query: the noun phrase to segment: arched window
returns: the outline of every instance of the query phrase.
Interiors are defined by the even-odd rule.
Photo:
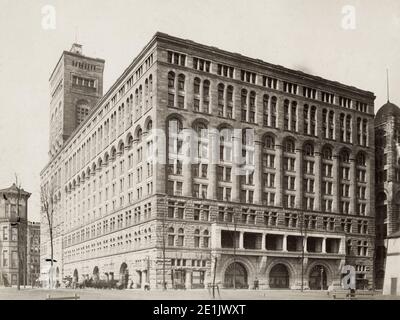
[[[275,138],[273,136],[269,135],[268,134],[265,138],[264,143],[264,147],[268,149],[275,149]]]
[[[314,156],[314,147],[311,143],[307,143],[304,147],[304,151],[306,156],[310,156],[310,157]]]
[[[263,97],[263,124],[264,126],[268,126],[269,124],[269,96],[265,94]]]
[[[251,91],[250,94],[250,98],[249,100],[250,104],[249,117],[248,121],[251,123],[255,123],[256,105],[256,93],[253,91]]]
[[[171,226],[168,230],[168,246],[173,246],[175,245],[175,241],[174,228],[172,227]]]
[[[210,82],[209,80],[205,80],[203,84],[203,112],[205,113],[209,113],[210,101]]]
[[[247,120],[247,91],[246,89],[242,89],[241,94],[241,121],[246,122]]]
[[[140,127],[137,132],[137,134],[136,138],[138,141],[138,143],[141,143],[142,139],[142,130]]]
[[[150,132],[152,130],[153,124],[152,126],[152,121],[151,119],[148,123],[146,128],[147,132]]]
[[[168,86],[170,89],[174,89],[175,87],[175,73],[171,71],[168,74]]]
[[[227,99],[226,114],[226,118],[232,119],[233,117],[233,93],[234,91],[233,86],[228,86],[227,89]]]
[[[180,91],[184,91],[185,89],[185,75],[181,74],[178,77],[178,90]]]
[[[153,89],[153,79],[151,74],[149,77],[149,92],[152,93]]]
[[[366,157],[364,153],[362,152],[360,152],[357,157],[357,165],[360,166],[366,166]]]
[[[221,117],[225,116],[224,115],[224,104],[225,106],[224,99],[224,94],[225,88],[224,84],[220,83],[218,86],[218,115]]]
[[[295,153],[295,143],[293,139],[289,138],[288,138],[284,140],[284,145],[283,143],[284,148],[284,152],[291,153]]]
[[[346,142],[352,142],[352,119],[351,115],[347,115],[346,120]]]
[[[277,107],[276,109],[277,103],[277,99],[274,95],[271,99],[270,113],[271,119],[271,127],[277,127],[276,121],[277,115]]]
[[[184,229],[182,228],[181,227],[178,231],[178,237],[177,246],[181,246],[180,247],[184,246]]]
[[[204,248],[208,248],[209,246],[209,231],[207,230],[206,229],[203,233],[203,246]]]
[[[194,80],[194,94],[199,95],[200,93],[200,87],[201,81],[200,79],[196,77]]]
[[[197,157],[203,159],[208,158],[208,130],[207,125],[206,125],[202,122],[196,122],[195,126],[194,124],[194,129],[197,135],[196,137],[197,145]]]
[[[232,129],[224,127],[226,128],[220,128],[220,160],[225,162],[229,162],[232,161],[232,138],[233,134]]]
[[[182,122],[178,119],[174,118],[169,120],[168,125],[168,174],[177,175],[182,175],[182,161],[180,157],[182,154],[183,138],[180,134],[183,129]],[[170,186],[174,185],[174,181],[169,181]],[[175,189],[175,187],[172,188]]]
[[[340,161],[344,163],[349,163],[350,161],[350,153],[346,150],[342,150],[340,154]]]
[[[332,148],[328,146],[325,146],[322,151],[322,155],[324,160],[332,160]]]
[[[198,229],[197,228],[194,232],[194,246],[195,248],[199,248],[200,246],[200,230]]]

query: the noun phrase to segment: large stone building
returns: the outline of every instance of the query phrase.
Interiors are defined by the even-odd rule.
[[[0,190],[0,252],[1,256],[0,267],[0,286],[4,286],[17,285],[19,275],[21,285],[28,284],[27,279],[26,259],[27,251],[27,206],[28,200],[31,194],[13,184],[11,187]],[[20,267],[18,273],[18,261],[20,261]]]
[[[324,288],[340,282],[342,265],[349,264],[356,268],[359,284],[372,283],[375,227],[374,144],[374,95],[370,92],[186,40],[157,33],[100,100],[95,104],[82,122],[75,121],[74,131],[50,151],[50,161],[41,173],[42,185],[53,186],[55,205],[55,258],[58,277],[66,276],[120,279],[126,286],[129,279],[139,287],[148,281],[152,287],[161,287],[165,280],[167,287],[199,288],[215,279],[225,287],[247,288],[257,279],[261,288]],[[58,68],[59,82],[64,84],[58,94],[67,98],[73,84],[65,79],[64,68],[91,82],[96,76],[79,67],[82,61],[96,61],[95,74],[103,68],[102,60],[87,58],[80,51]],[[41,243],[41,261],[49,257],[49,243],[46,228],[42,226]],[[62,108],[77,117],[80,98],[77,91],[71,104],[63,104]],[[101,78],[96,78],[96,89],[101,87]]]
[[[376,257],[375,261],[376,283],[377,289],[382,289],[384,284],[387,249],[387,240],[388,236],[393,234],[400,230],[400,108],[393,103],[387,102],[382,108],[378,110],[375,120],[376,162]]]
[[[40,276],[40,223],[36,222],[28,222],[27,235],[27,283],[32,286],[37,285],[37,281]]]

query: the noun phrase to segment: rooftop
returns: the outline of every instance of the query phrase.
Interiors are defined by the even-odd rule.
[[[386,121],[388,117],[392,116],[399,117],[400,119],[400,108],[396,105],[388,101],[387,103],[380,108],[376,114],[375,121],[376,124],[379,124]]]
[[[28,196],[28,197],[32,194],[23,190],[25,189],[21,188],[19,189],[14,182],[10,187],[3,189],[0,190],[0,193],[3,194],[7,193],[8,194],[17,194],[19,190],[21,194],[21,195]]]

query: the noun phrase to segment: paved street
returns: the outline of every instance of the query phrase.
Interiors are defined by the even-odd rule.
[[[76,290],[68,289],[59,289],[55,290],[23,288],[18,292],[16,288],[0,288],[0,300],[44,300],[49,294],[52,297],[73,297],[75,293],[79,295],[80,300],[211,300],[211,296],[207,290],[169,290],[165,291],[157,290],[148,291],[138,290],[110,290],[88,289],[80,289]],[[328,296],[327,292],[309,291],[302,293],[298,291],[280,290],[270,290],[266,291],[260,290],[256,291],[248,290],[221,290],[221,297],[218,299],[229,300],[291,300],[295,299],[300,300],[329,300],[333,298]],[[400,301],[400,297],[383,296],[379,294],[372,297],[368,296],[363,299],[386,300],[395,299]]]

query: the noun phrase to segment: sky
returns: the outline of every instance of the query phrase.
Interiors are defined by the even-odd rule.
[[[0,0],[0,188],[6,188],[14,182],[16,173],[23,188],[32,193],[29,203],[29,218],[33,221],[40,221],[40,173],[48,161],[49,109],[49,77],[63,50],[69,50],[75,40],[83,45],[83,54],[105,59],[104,86],[106,91],[157,31],[180,37],[309,73],[374,92],[376,96],[375,112],[387,101],[386,69],[390,69],[390,100],[400,106],[400,1],[396,0],[235,0],[112,0],[71,0],[67,1],[15,0]]]

